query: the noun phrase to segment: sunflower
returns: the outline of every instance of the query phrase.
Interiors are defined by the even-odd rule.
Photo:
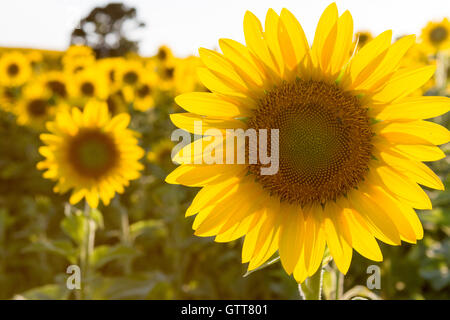
[[[283,268],[300,283],[315,273],[321,263],[326,246],[340,271],[345,274],[350,266],[353,250],[374,261],[382,261],[382,254],[376,239],[392,245],[400,245],[402,241],[414,243],[423,237],[423,229],[414,209],[431,209],[431,203],[427,195],[418,184],[441,190],[444,184],[422,161],[441,160],[445,155],[436,145],[447,143],[450,138],[448,130],[436,124],[422,120],[446,113],[450,107],[450,99],[442,97],[407,97],[432,76],[436,67],[399,68],[400,59],[415,40],[414,36],[405,37],[391,45],[392,31],[383,32],[350,57],[353,38],[353,20],[348,10],[339,16],[334,2],[323,13],[318,23],[313,43],[310,47],[300,24],[288,10],[283,9],[279,16],[272,8],[267,13],[264,30],[259,20],[249,11],[244,16],[245,45],[229,39],[218,40],[222,53],[200,48],[200,56],[206,67],[198,70],[199,78],[212,93],[189,93],[178,96],[175,101],[190,113],[172,114],[171,121],[180,128],[194,133],[194,121],[202,121],[203,130],[213,128],[222,133],[227,129],[279,129],[279,170],[270,176],[261,173],[266,166],[262,161],[240,164],[208,164],[201,160],[204,154],[226,150],[226,136],[217,134],[199,139],[179,151],[173,160],[182,164],[165,178],[168,183],[202,187],[187,210],[186,216],[196,215],[193,225],[196,236],[215,236],[216,242],[227,242],[245,236],[241,260],[252,270],[260,266],[278,250]],[[251,150],[245,147],[246,155]]]
[[[51,71],[43,74],[41,81],[43,82],[43,85],[51,91],[53,97],[57,99],[66,99],[68,96],[67,78],[64,73],[57,71]]]
[[[62,58],[63,68],[66,73],[70,75],[75,74],[92,66],[95,64],[95,56],[91,47],[74,45],[69,47]]]
[[[423,67],[429,65],[436,65],[436,59],[432,56],[428,55],[426,47],[421,43],[415,43],[408,51],[403,58],[400,64],[401,67]],[[434,76],[433,76],[423,85],[414,92],[410,94],[418,96],[426,94],[429,90],[433,89],[436,85],[436,80]]]
[[[163,165],[167,163],[170,163],[171,155],[172,150],[174,146],[174,142],[169,139],[162,139],[155,144],[147,154],[147,160],[152,163],[160,165]]]
[[[424,45],[427,46],[430,53],[435,53],[438,51],[443,50],[450,49],[450,24],[449,19],[445,18],[440,22],[432,22],[430,21],[422,31],[421,37]]]
[[[126,62],[124,58],[120,57],[116,57],[114,58],[105,58],[98,61],[98,66],[99,70],[104,73],[108,83],[108,85],[112,91],[119,90],[121,83],[118,78],[118,71]]]
[[[12,111],[13,107],[16,102],[18,98],[18,93],[16,89],[8,87],[0,86],[0,109],[1,109],[8,112]]]
[[[141,80],[142,76],[142,72],[143,66],[141,62],[137,60],[130,60],[132,61],[127,61],[120,66],[117,71],[117,77],[118,77],[117,81],[120,83],[121,87],[127,87],[134,88],[138,85]]]
[[[82,71],[74,75],[69,85],[70,95],[76,102],[76,104],[84,104],[87,100],[95,97],[102,100],[106,99],[109,93],[109,89],[107,84],[107,80],[104,74],[98,72],[98,70],[94,67],[90,68]]]
[[[145,152],[138,146],[138,142],[133,131],[127,128],[130,121],[129,115],[124,113],[111,118],[108,113],[108,108],[105,102],[90,101],[82,111],[73,107],[71,112],[64,112],[58,113],[54,122],[48,123],[47,127],[50,132],[41,135],[41,139],[46,145],[40,148],[39,152],[46,158],[37,164],[38,170],[47,170],[42,174],[45,178],[57,181],[54,191],[62,194],[73,189],[70,199],[70,204],[76,204],[84,198],[92,208],[97,208],[100,199],[107,206],[116,193],[124,193],[124,187],[129,185],[129,181],[138,178],[143,167],[139,162]]]
[[[31,66],[34,67],[39,67],[43,60],[43,53],[38,50],[32,50],[28,52],[27,53],[27,58],[29,61]]]
[[[123,96],[122,92],[121,91],[117,91],[113,93],[112,93],[107,97],[106,101],[108,108],[108,110],[112,116],[114,116],[121,113],[127,113],[128,111],[128,105]]]
[[[31,67],[30,62],[25,55],[17,51],[11,52],[5,52],[0,58],[0,84],[7,86],[20,86],[24,84],[31,77],[32,71]]]
[[[155,95],[158,87],[156,74],[152,73],[149,73],[142,77],[142,78],[138,85],[134,88],[133,97],[133,105],[134,109],[145,112],[149,109],[153,108],[155,105]],[[123,89],[126,90],[126,88]]]
[[[171,61],[169,60],[173,59],[173,54],[171,50],[168,46],[164,45],[163,45],[158,48],[158,51],[155,57],[159,63],[164,63],[167,61]]]
[[[196,72],[195,73],[196,69],[201,66],[201,62],[199,58],[194,56],[183,59],[181,59],[178,63],[174,73],[174,84],[176,93],[179,94],[192,91],[197,90],[205,91],[205,88],[200,85]]]
[[[157,65],[157,73],[159,76],[159,85],[162,90],[167,90],[165,91],[173,90],[175,87],[175,81],[176,71],[179,64],[179,60],[174,58],[169,61],[166,61],[165,63]]]
[[[374,38],[371,32],[369,31],[360,31],[355,34],[355,43],[357,40],[357,44],[359,49],[369,42]]]
[[[28,85],[24,89],[22,98],[12,110],[16,115],[18,124],[32,127],[38,130],[44,130],[46,121],[52,120],[58,110],[68,107],[63,103],[56,104],[51,102],[51,91],[40,84],[33,83]]]

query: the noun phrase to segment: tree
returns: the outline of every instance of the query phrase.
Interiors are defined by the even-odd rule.
[[[95,51],[97,58],[121,56],[129,52],[138,52],[138,41],[131,40],[127,36],[127,32],[144,27],[145,23],[137,19],[136,9],[125,6],[123,3],[111,3],[103,7],[95,7],[85,18],[81,19],[78,27],[74,29],[71,35],[71,44],[85,45],[90,47]]]

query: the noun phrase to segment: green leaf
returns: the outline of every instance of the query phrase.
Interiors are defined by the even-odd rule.
[[[93,253],[91,257],[91,262],[93,267],[97,269],[112,261],[120,259],[131,259],[139,255],[141,253],[137,249],[119,244],[115,246],[102,245],[95,248]]]
[[[56,240],[52,241],[46,240],[41,240],[31,244],[24,249],[24,252],[40,252],[44,251],[52,253],[66,258],[70,263],[75,264],[77,260],[78,250],[74,247],[70,241],[66,240]]]
[[[151,220],[142,220],[130,225],[130,236],[135,239],[137,237],[144,234],[152,233],[156,231],[162,232],[165,235],[167,231],[166,228],[165,224],[163,220],[149,219]]]
[[[94,221],[98,227],[98,228],[103,229],[104,227],[104,221],[102,213],[97,209],[95,208],[96,209],[91,209],[90,214],[91,219],[94,220]]]
[[[14,299],[19,300],[64,300],[68,298],[70,293],[68,289],[63,286],[55,284],[45,285],[40,287],[34,288],[18,295],[14,296]]]
[[[63,230],[75,243],[80,244],[82,243],[85,236],[86,230],[86,219],[80,210],[74,213],[76,214],[65,217],[61,223],[61,227]]]

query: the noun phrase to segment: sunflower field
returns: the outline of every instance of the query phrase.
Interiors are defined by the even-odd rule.
[[[323,299],[450,299],[450,132],[450,23],[447,17],[426,24],[420,35],[392,38],[392,33],[373,34],[370,30],[353,30],[352,16],[331,5],[322,13],[311,49],[299,23],[302,18],[284,9],[281,14],[269,9],[265,22],[246,12],[244,20],[245,45],[229,39],[219,40],[220,50],[199,49],[199,56],[178,57],[164,44],[150,58],[133,52],[113,57],[101,57],[88,45],[71,45],[64,51],[0,47],[0,299],[300,299],[299,285],[323,268]],[[172,160],[172,132],[178,127],[192,133],[194,120],[203,120],[210,128],[280,128],[280,175],[260,176],[260,165],[234,166],[227,172],[221,164],[192,166],[180,152]],[[377,289],[366,288],[369,267],[379,266],[381,283]],[[81,286],[74,289],[67,286],[72,266],[81,268]],[[385,187],[365,185],[379,178]],[[384,160],[384,171],[369,164]],[[292,105],[288,112],[279,112],[279,106]],[[339,233],[346,228],[352,243]],[[331,105],[341,106],[338,112],[327,108]],[[355,205],[353,214],[342,209]],[[346,214],[345,223],[339,221],[340,214]],[[326,163],[330,151],[333,165]],[[282,159],[294,155],[292,162]],[[306,245],[293,246],[296,241]]]

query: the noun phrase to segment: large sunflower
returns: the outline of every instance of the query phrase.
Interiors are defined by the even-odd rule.
[[[383,32],[352,56],[353,24],[352,17],[348,11],[339,16],[336,5],[331,3],[320,18],[311,48],[300,25],[288,10],[283,9],[279,15],[270,9],[267,14],[264,29],[253,13],[247,12],[244,19],[245,46],[233,40],[221,39],[219,44],[223,54],[200,48],[200,55],[206,67],[199,69],[199,78],[212,93],[188,93],[177,97],[176,102],[190,113],[175,114],[170,117],[175,125],[190,132],[194,132],[194,121],[202,121],[203,129],[215,128],[223,132],[227,129],[279,129],[279,171],[272,175],[260,175],[263,164],[193,164],[192,160],[200,159],[198,144],[203,143],[203,155],[213,142],[215,154],[227,149],[221,135],[200,139],[181,150],[173,159],[182,164],[165,179],[168,183],[202,187],[186,212],[187,216],[197,214],[193,226],[197,236],[215,236],[217,242],[231,241],[244,236],[242,263],[249,263],[249,271],[260,266],[278,250],[283,267],[300,282],[315,273],[321,262],[327,245],[340,271],[346,273],[350,265],[353,249],[369,259],[381,261],[382,255],[376,239],[392,245],[400,245],[402,241],[414,243],[423,236],[423,229],[414,209],[431,209],[431,201],[418,184],[442,190],[441,180],[422,161],[433,161],[443,158],[444,154],[436,145],[448,142],[450,138],[448,130],[434,123],[421,120],[445,113],[450,109],[449,99],[441,97],[407,97],[432,76],[435,67],[399,68],[400,59],[415,41],[414,35],[405,37],[391,45],[392,31]],[[190,157],[183,151],[193,151]]]
[[[90,101],[82,112],[77,108],[73,108],[71,113],[67,112],[58,113],[54,122],[47,123],[47,127],[51,134],[41,134],[41,140],[47,145],[40,148],[39,152],[46,158],[37,164],[37,168],[46,171],[43,175],[45,178],[58,181],[53,191],[63,193],[73,189],[70,199],[70,204],[75,204],[84,198],[92,208],[98,207],[99,199],[107,206],[116,193],[124,193],[124,187],[129,185],[129,181],[138,178],[143,167],[138,160],[144,156],[144,151],[138,146],[138,142],[133,131],[127,128],[130,118],[128,114],[123,113],[111,118],[106,103],[94,101]]]

